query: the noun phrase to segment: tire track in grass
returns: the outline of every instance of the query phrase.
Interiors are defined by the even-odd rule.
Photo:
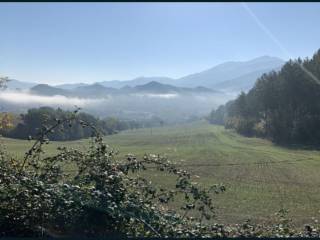
[[[259,168],[258,176],[259,182],[258,184],[256,180],[256,185],[258,185],[265,196],[267,190],[269,190],[267,186],[266,188],[266,172],[265,165],[266,164],[262,163],[258,165],[257,164],[257,168]],[[270,205],[273,204],[269,201],[266,201],[266,199],[263,195],[261,202],[262,201],[263,206],[261,206],[265,209],[270,209]]]
[[[285,209],[285,203],[287,198],[286,194],[283,190],[280,182],[282,181],[280,178],[279,173],[281,174],[279,170],[278,168],[278,170],[271,164],[266,162],[266,166],[269,170],[270,175],[271,179],[275,186],[277,193],[279,197],[280,203],[280,209],[278,210]],[[272,162],[271,160],[270,158],[270,162]],[[278,173],[276,172],[277,170],[278,172]]]
[[[259,196],[259,188],[258,184],[251,179],[255,179],[256,168],[260,168],[260,165],[248,165],[244,164],[239,167],[232,167],[232,171],[228,170],[229,173],[235,173],[233,177],[229,177],[233,184],[237,189],[237,193],[241,197],[237,198],[239,202],[237,206],[234,202],[233,205],[242,210],[238,211],[238,216],[236,217],[242,221],[248,220],[246,219],[256,220],[260,219],[259,208],[254,204],[257,202],[257,199],[253,199],[252,196],[255,198]],[[231,214],[229,212],[225,214]],[[242,193],[246,193],[245,195]],[[258,202],[260,202],[259,198]]]
[[[261,206],[255,210],[256,214],[252,217],[257,220],[260,219],[266,219],[270,220],[270,217],[262,217],[271,212],[269,212],[273,207],[274,203],[272,198],[275,190],[280,199],[280,205],[283,205],[284,200],[285,196],[284,196],[278,181],[273,173],[276,166],[270,166],[269,162],[269,158],[266,159],[264,155],[263,158],[256,163],[258,164],[253,165],[252,172],[252,178],[247,180],[253,183],[256,189],[256,200]],[[272,165],[276,165],[273,162]]]

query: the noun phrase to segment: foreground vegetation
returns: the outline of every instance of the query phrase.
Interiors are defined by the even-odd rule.
[[[227,190],[222,194],[209,194],[213,200],[216,216],[209,221],[211,226],[218,223],[227,225],[233,229],[229,234],[237,234],[243,223],[247,225],[250,232],[260,229],[265,235],[275,235],[284,231],[286,226],[297,234],[301,231],[304,232],[303,225],[308,224],[315,226],[315,222],[319,215],[318,199],[320,198],[320,179],[318,174],[320,167],[320,157],[319,152],[314,150],[292,149],[276,146],[266,140],[243,137],[230,130],[226,130],[222,127],[208,124],[203,122],[195,124],[189,124],[176,127],[165,127],[124,131],[116,135],[108,136],[103,139],[110,145],[110,149],[118,150],[117,159],[126,159],[126,154],[131,153],[136,155],[137,159],[143,159],[144,154],[165,154],[175,167],[186,169],[191,175],[192,182],[196,181],[203,186],[209,187],[217,183],[223,183]],[[176,178],[151,169],[139,174],[152,181],[158,187],[171,188],[175,186]],[[90,150],[89,146],[90,140],[68,142],[53,142],[45,146],[47,156],[58,154],[57,146],[65,146],[82,149],[84,151]],[[9,139],[2,139],[9,153],[17,158],[21,158],[32,142]],[[167,204],[177,211],[185,203],[182,197],[176,197],[174,201]],[[246,224],[247,218],[252,220]],[[282,230],[278,228],[281,222]],[[281,210],[281,214],[275,214]]]
[[[223,186],[214,185],[207,189],[199,187],[191,181],[191,176],[187,171],[178,169],[164,158],[159,156],[147,155],[140,159],[129,154],[124,160],[116,159],[116,153],[104,143],[98,130],[87,122],[81,121],[82,127],[91,129],[93,137],[88,151],[81,151],[60,146],[58,154],[44,155],[43,146],[49,143],[48,138],[54,129],[58,128],[64,121],[58,119],[55,124],[43,130],[32,146],[21,160],[13,158],[2,149],[0,156],[0,236],[65,236],[69,234],[73,236],[154,236],[158,237],[165,236],[194,236],[211,235],[212,225],[203,224],[203,220],[210,220],[213,215],[214,206],[209,194],[210,190],[217,194],[226,190]],[[149,167],[176,177],[175,187],[171,189],[159,188],[150,181],[136,173],[146,171]],[[185,199],[180,209],[185,213],[181,214],[175,209],[170,209],[167,205],[180,195]],[[77,120],[76,111],[69,120],[69,124]],[[197,212],[199,217],[187,216],[190,211]],[[68,170],[66,166],[74,167]]]

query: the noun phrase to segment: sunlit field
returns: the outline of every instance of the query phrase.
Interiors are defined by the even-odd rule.
[[[224,194],[214,195],[217,211],[216,220],[225,223],[235,223],[250,219],[254,221],[272,221],[276,212],[282,208],[289,209],[288,216],[293,218],[294,222],[299,224],[313,221],[311,217],[318,217],[320,208],[318,201],[320,197],[320,178],[319,174],[320,166],[320,152],[315,150],[302,150],[275,146],[269,141],[256,138],[248,138],[241,136],[230,130],[225,130],[222,126],[211,125],[204,122],[168,127],[163,127],[125,131],[115,135],[106,136],[105,140],[111,148],[119,151],[119,159],[124,158],[126,154],[131,153],[139,157],[149,153],[165,155],[173,162],[192,172],[196,181],[209,186],[216,183],[222,183],[228,188]],[[3,138],[2,141],[10,154],[21,158],[32,142]],[[58,146],[65,146],[86,149],[90,140],[67,142],[52,142],[46,146],[46,154],[53,154]],[[154,180],[164,184],[169,184],[170,180],[162,177],[152,176]]]

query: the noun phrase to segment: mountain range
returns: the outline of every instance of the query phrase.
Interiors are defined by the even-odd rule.
[[[57,95],[69,97],[90,98],[101,98],[105,97],[109,95],[144,94],[188,94],[192,93],[203,94],[219,94],[220,92],[203,87],[189,88],[181,87],[177,87],[170,85],[161,83],[154,81],[152,81],[142,85],[138,85],[134,87],[126,86],[118,89],[116,88],[105,87],[105,86],[98,84],[94,84],[86,86],[80,86],[73,89],[64,89],[56,87],[51,86],[46,84],[40,84],[36,85],[29,89],[29,93],[41,96],[55,96]]]
[[[177,92],[186,91],[191,91],[191,88],[198,88],[192,91],[200,91],[198,90],[210,91],[210,89],[227,92],[234,92],[247,91],[253,86],[255,81],[264,73],[274,70],[278,71],[285,62],[277,57],[263,56],[248,61],[238,62],[235,61],[223,63],[206,70],[176,79],[165,77],[139,77],[131,80],[123,81],[118,80],[97,82],[93,84],[78,83],[72,84],[64,84],[53,86],[46,86],[30,82],[24,82],[16,80],[9,81],[8,87],[11,89],[30,89],[34,92],[40,93],[39,89],[43,90],[42,94],[48,94],[59,93],[63,95],[75,95],[90,96],[94,94],[98,96],[104,95],[105,93],[130,92],[140,91],[151,86],[152,91],[168,92],[171,91]]]

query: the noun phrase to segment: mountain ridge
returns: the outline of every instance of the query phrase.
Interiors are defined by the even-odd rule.
[[[85,88],[97,84],[107,88],[113,89],[120,89],[124,87],[134,87],[152,82],[157,82],[163,84],[168,84],[177,87],[186,87],[190,88],[203,87],[220,91],[246,91],[253,87],[254,82],[264,73],[279,69],[284,63],[282,59],[265,55],[265,56],[258,57],[247,61],[229,61],[214,66],[208,69],[187,75],[177,79],[162,76],[156,77],[138,77],[131,80],[119,81],[121,80],[104,81],[96,82],[92,84],[83,83],[65,84],[61,84],[53,86],[54,87],[70,91],[74,91],[82,87]],[[13,82],[8,84],[9,89],[18,88],[25,89],[31,88],[39,84],[36,83],[17,81],[19,80],[13,80]]]
[[[30,93],[42,96],[52,96],[59,95],[69,97],[92,98],[102,98],[114,94],[121,95],[141,93],[163,94],[174,93],[184,94],[195,93],[201,93],[208,94],[206,93],[216,94],[220,92],[207,88],[203,87],[190,88],[178,87],[168,84],[164,84],[154,81],[142,85],[138,85],[134,87],[127,86],[120,89],[104,87],[103,85],[95,83],[91,85],[85,86],[81,86],[74,89],[68,90],[51,86],[47,84],[39,84],[33,87],[29,91]]]
[[[285,62],[279,58],[266,56],[262,56],[248,61],[243,61],[239,62],[233,61],[223,63],[203,71],[185,76],[177,80],[176,85],[179,86],[188,86],[190,87],[203,86],[211,88],[215,88],[216,85],[222,82],[238,78],[245,75],[255,72],[259,70],[263,70],[263,73],[266,72],[272,71],[273,69],[281,67]],[[252,76],[255,80],[262,74],[258,73]],[[251,77],[248,81],[252,81]]]

